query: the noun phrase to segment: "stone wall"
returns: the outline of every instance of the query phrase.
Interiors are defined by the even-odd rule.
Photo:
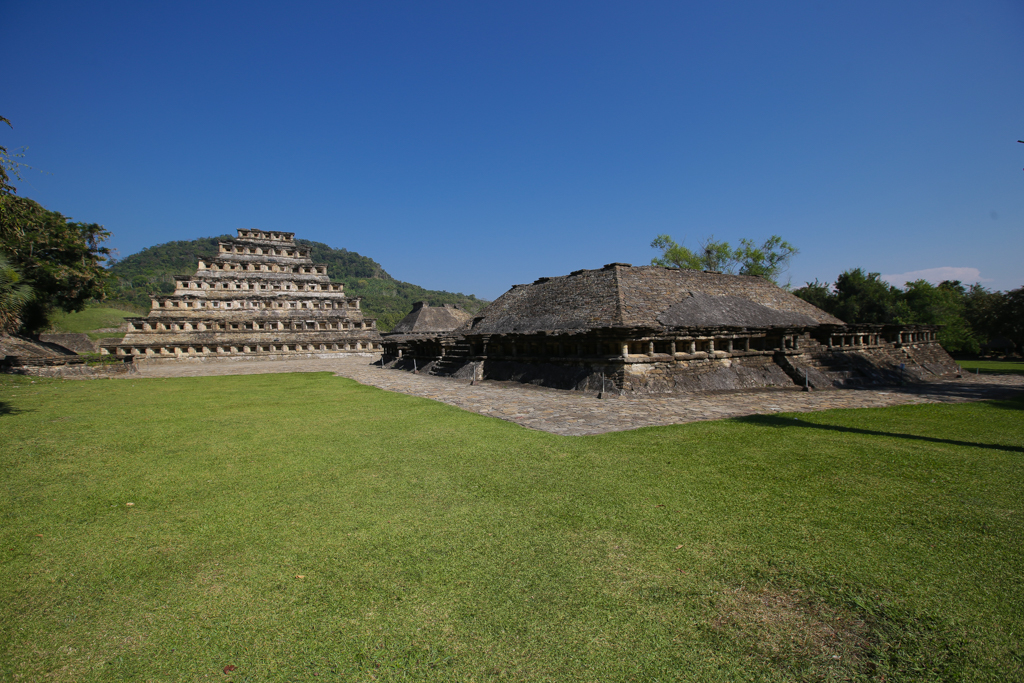
[[[636,394],[661,395],[743,390],[757,388],[824,389],[895,385],[933,380],[954,375],[959,368],[936,341],[900,346],[880,340],[872,344],[863,343],[851,346],[824,346],[806,334],[778,338],[776,346],[749,350],[738,344],[735,350],[699,351],[695,353],[658,353],[597,357],[542,356],[532,355],[514,358],[470,354],[466,342],[460,352],[457,346],[447,346],[447,355],[442,355],[438,344],[432,354],[389,359],[389,367],[457,377],[513,381],[566,390],[587,391],[613,390]],[[878,336],[862,335],[861,340],[874,339]]]
[[[613,366],[591,363],[567,364],[543,363],[527,363],[504,360],[493,360],[480,363],[480,378],[502,381],[511,381],[566,390],[585,391],[601,391],[603,374],[607,389],[617,388],[621,385],[615,381],[616,372],[620,369]]]
[[[132,362],[122,362],[91,364],[80,362],[50,364],[16,365],[0,364],[0,371],[9,374],[40,377],[61,378],[98,378],[118,376],[134,373],[138,370]]]
[[[60,334],[40,334],[38,338],[42,342],[59,345],[64,348],[76,353],[94,353],[98,351],[98,345],[84,333],[62,333]]]
[[[183,363],[248,362],[271,361],[303,359],[330,359],[339,357],[339,351],[315,351],[257,352],[215,353],[191,353],[185,352],[134,356],[134,364],[141,368],[149,366],[172,365],[179,365]],[[368,349],[361,351],[344,351],[344,356],[359,356],[372,357],[378,354]]]
[[[697,392],[724,391],[760,388],[791,388],[795,386],[793,381],[773,359],[772,355],[753,355],[734,358],[697,360],[673,362],[633,363],[625,365],[622,372],[621,387],[626,392],[637,394],[671,394]]]

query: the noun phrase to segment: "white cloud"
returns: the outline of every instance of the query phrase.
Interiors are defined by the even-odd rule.
[[[946,280],[958,280],[965,284],[989,282],[993,280],[980,277],[980,272],[977,268],[961,267],[941,267],[896,274],[882,275],[881,279],[902,288],[906,283],[921,279],[926,280],[934,285]]]

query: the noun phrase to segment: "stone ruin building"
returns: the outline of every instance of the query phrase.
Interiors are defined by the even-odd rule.
[[[342,354],[373,354],[383,350],[375,319],[364,318],[358,297],[346,297],[343,284],[330,282],[326,265],[312,263],[310,249],[295,244],[294,233],[240,229],[236,240],[219,242],[218,254],[210,263],[200,260],[195,276],[176,276],[174,294],[152,297],[152,310],[146,318],[127,318],[127,336],[101,346],[101,352],[148,362],[189,359],[278,360],[296,358],[327,358]]]
[[[386,337],[394,339],[401,335],[413,338],[444,332],[450,332],[460,327],[471,320],[473,316],[458,305],[446,304],[440,307],[431,307],[425,300],[414,304],[411,312],[402,319]]]
[[[413,309],[388,333],[382,334],[384,347],[403,348],[414,342],[427,342],[440,335],[447,335],[470,322],[473,316],[457,305],[445,304],[440,307],[431,307],[425,300],[414,304]],[[445,364],[457,360],[453,354],[444,359]],[[441,368],[435,363],[436,372]]]
[[[435,342],[436,338],[450,335],[470,322],[473,316],[456,304],[447,303],[439,307],[432,307],[425,300],[413,304],[413,309],[389,332],[384,334],[384,356],[388,354],[387,348],[392,348],[392,355],[400,355],[403,348],[407,348],[412,344],[416,344],[422,348],[433,348],[437,353],[437,360],[429,367],[434,374],[441,374],[441,370],[447,366],[458,365],[461,358],[457,348],[449,347],[450,353],[445,356],[439,345]],[[410,355],[410,361],[416,371],[416,357]]]
[[[957,373],[958,366],[937,342],[935,326],[848,325],[767,280],[756,277],[614,263],[597,270],[578,270],[566,276],[539,279],[530,285],[516,285],[462,327],[447,333],[385,339],[383,359],[393,367],[482,379],[513,380],[566,389],[667,394],[679,392],[729,390],[762,387],[802,387],[810,389],[919,381]]]

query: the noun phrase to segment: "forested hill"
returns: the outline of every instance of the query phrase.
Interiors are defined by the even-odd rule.
[[[322,243],[299,239],[295,243],[311,248],[311,259],[318,264],[326,264],[331,281],[343,282],[348,296],[363,296],[362,307],[366,316],[376,318],[381,331],[388,331],[411,310],[413,303],[424,300],[433,305],[458,304],[473,314],[489,303],[472,295],[431,290],[396,280],[372,259],[345,249],[335,249]],[[211,260],[216,255],[219,241],[231,240],[233,236],[223,235],[189,241],[174,241],[148,248],[115,263],[109,270],[112,276],[108,284],[108,301],[130,303],[141,313],[150,309],[150,293],[173,293],[175,275],[194,275],[199,259]]]

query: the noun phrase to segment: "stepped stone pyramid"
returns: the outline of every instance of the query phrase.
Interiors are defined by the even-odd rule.
[[[124,338],[102,346],[101,352],[147,361],[228,358],[244,360],[279,360],[291,358],[326,358],[342,354],[371,354],[381,351],[381,339],[374,319],[364,318],[360,306],[360,297],[346,297],[343,284],[330,282],[326,265],[312,263],[309,249],[295,244],[294,233],[240,229],[236,240],[219,242],[219,253],[209,264],[200,259],[196,276],[175,276],[175,293],[165,296],[152,295],[152,310],[146,318],[126,318],[128,332]]]

